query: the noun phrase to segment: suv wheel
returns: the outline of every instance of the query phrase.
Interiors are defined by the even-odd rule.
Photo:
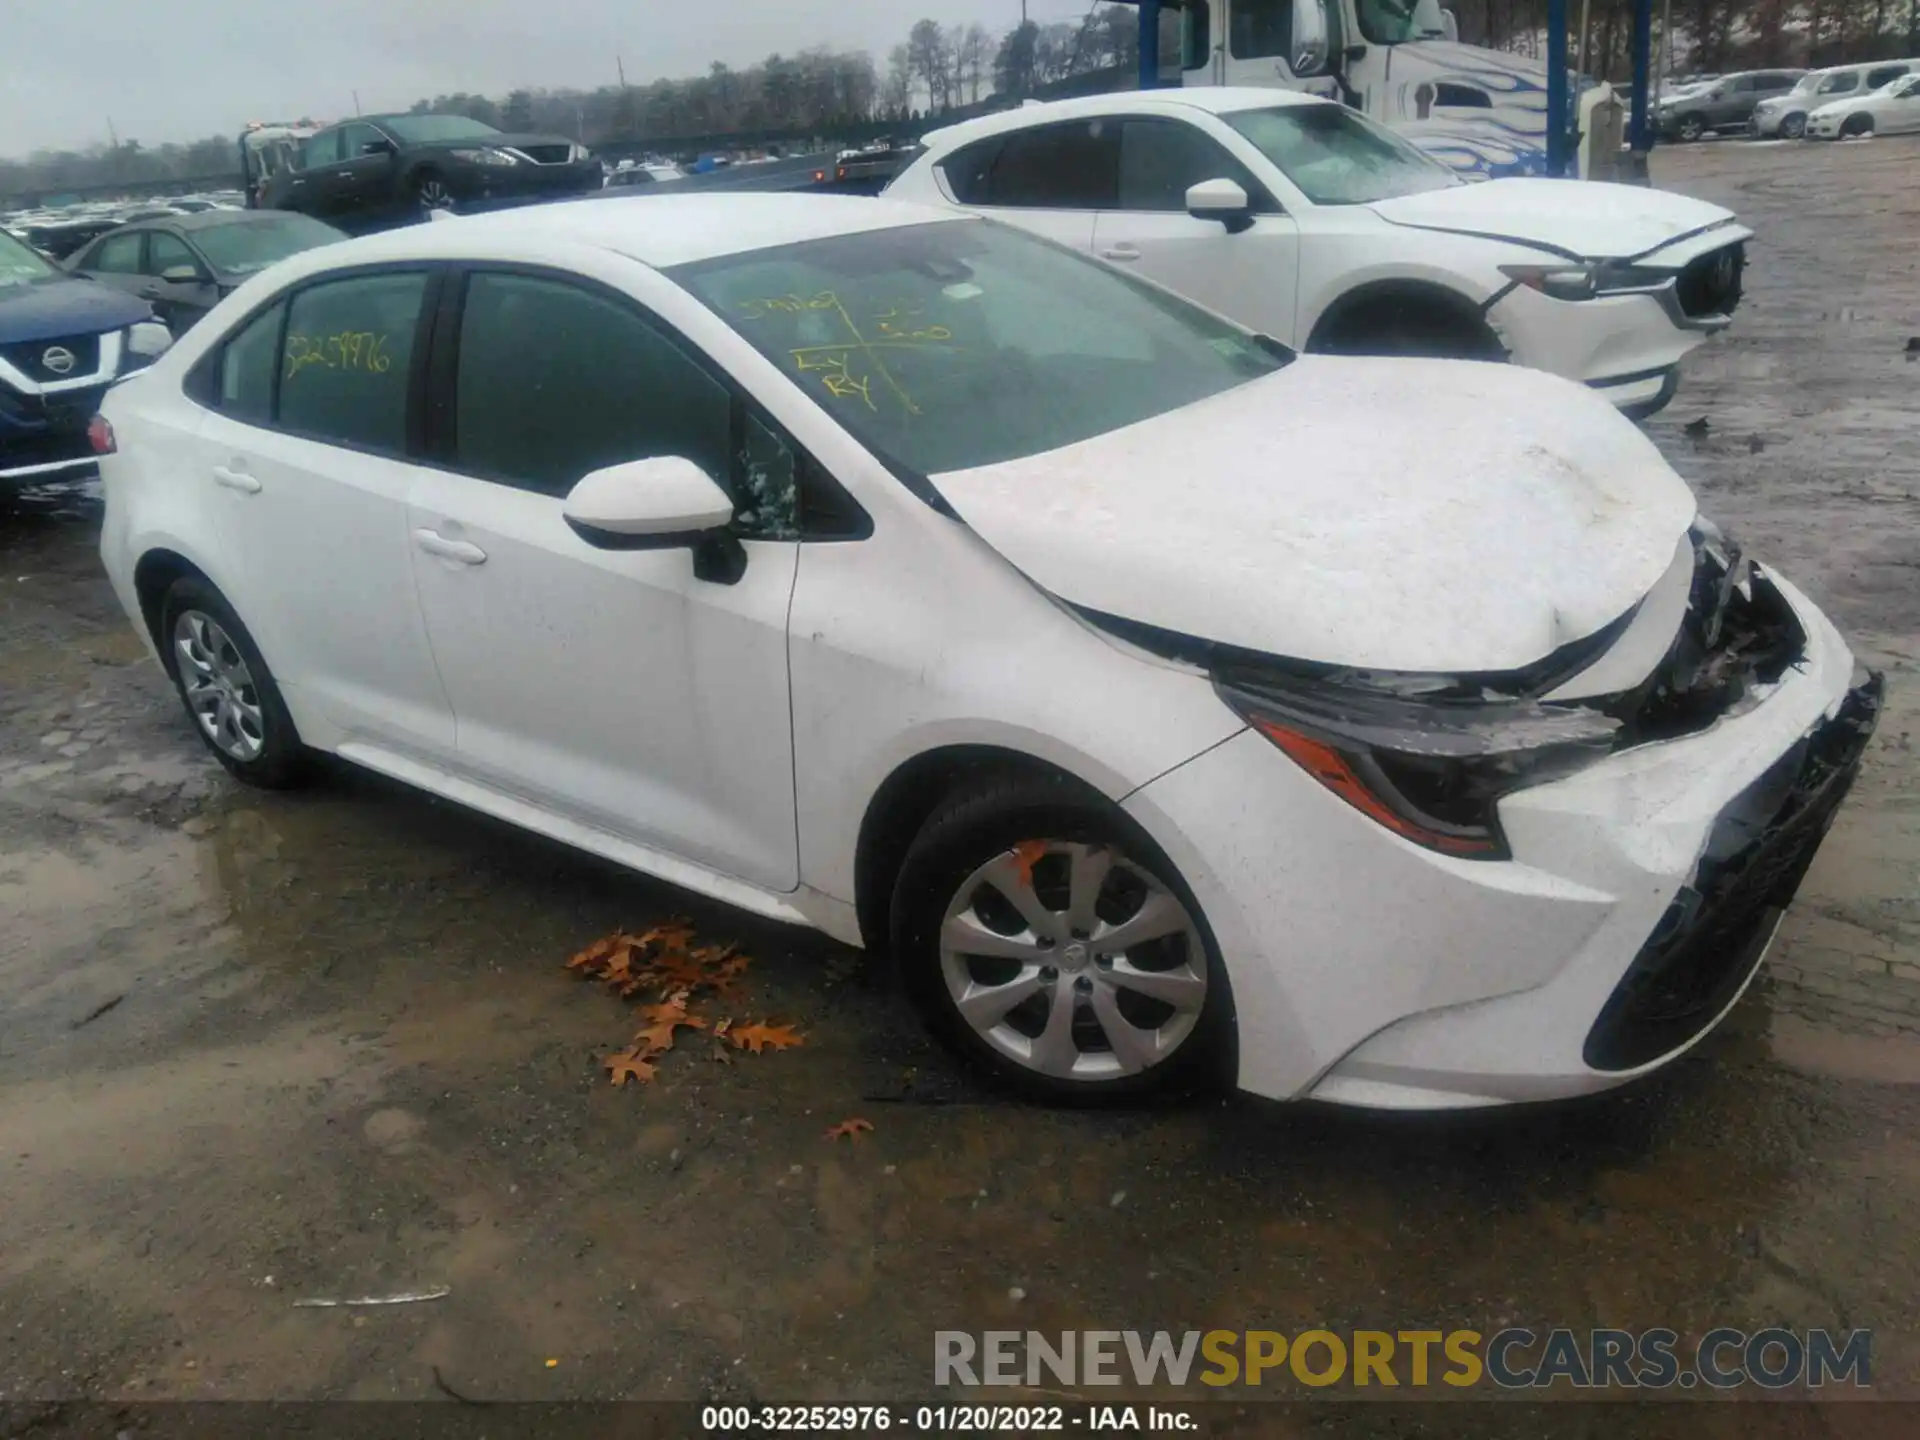
[[[1704,116],[1695,113],[1682,116],[1678,124],[1678,138],[1684,142],[1695,142],[1701,139],[1707,131],[1707,124]]]
[[[423,213],[439,210],[455,210],[455,200],[447,183],[437,172],[427,171],[419,175],[415,181],[415,201]]]
[[[1783,118],[1779,132],[1782,137],[1788,139],[1798,139],[1804,137],[1806,126],[1806,118],[1804,114],[1794,113]]]
[[[938,1037],[1005,1086],[1035,1098],[1082,1103],[1178,1091],[1231,1074],[1234,1029],[1228,984],[1195,899],[1145,833],[1105,799],[1059,782],[1009,779],[951,800],[929,820],[907,852],[891,905],[893,947],[908,994]]]

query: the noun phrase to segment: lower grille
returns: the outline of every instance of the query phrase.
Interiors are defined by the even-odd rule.
[[[0,356],[33,380],[42,383],[66,381],[92,375],[99,369],[101,337],[97,334],[0,344]]]
[[[1741,298],[1745,258],[1744,243],[1736,243],[1695,258],[1684,267],[1678,276],[1676,297],[1683,313],[1690,318],[1730,314],[1737,308]]]
[[[515,147],[535,162],[543,164],[556,164],[568,162],[571,152],[571,146],[564,144],[545,144]]]
[[[1594,1070],[1621,1071],[1647,1064],[1691,1041],[1710,1025],[1757,967],[1777,921],[1791,901],[1854,778],[1882,706],[1883,678],[1876,672],[1849,694],[1839,713],[1810,733],[1728,807],[1717,820],[1690,886],[1684,887],[1605,1005],[1584,1043],[1584,1059]]]

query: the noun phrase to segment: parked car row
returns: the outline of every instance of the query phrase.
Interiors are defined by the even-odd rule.
[[[1669,90],[1656,108],[1655,119],[1662,136],[1689,142],[1713,133],[1740,131],[1757,138],[1837,138],[1920,130],[1920,89],[1906,82],[1920,74],[1920,59],[1896,59],[1828,67],[1813,71],[1759,70],[1714,77],[1709,81]]]

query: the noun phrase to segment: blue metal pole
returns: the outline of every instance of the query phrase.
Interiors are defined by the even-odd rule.
[[[1140,0],[1138,53],[1139,59],[1139,89],[1151,89],[1159,86],[1160,50],[1160,24],[1161,0]]]
[[[1558,178],[1567,174],[1569,155],[1568,114],[1568,37],[1567,0],[1548,0],[1547,62],[1548,66],[1546,130],[1548,175]]]
[[[1635,152],[1643,154],[1652,150],[1655,139],[1650,120],[1649,93],[1651,61],[1652,0],[1636,0],[1633,19],[1632,52],[1631,110],[1629,136],[1630,147]]]

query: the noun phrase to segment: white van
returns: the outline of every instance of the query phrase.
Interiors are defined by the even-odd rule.
[[[1807,120],[1812,111],[1856,93],[1875,90],[1920,69],[1920,59],[1893,59],[1832,67],[1808,72],[1789,93],[1760,102],[1749,121],[1750,136],[1799,139],[1805,134]]]

